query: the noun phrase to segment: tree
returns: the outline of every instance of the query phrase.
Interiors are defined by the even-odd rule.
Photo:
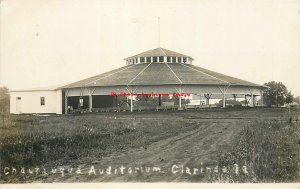
[[[270,81],[272,82],[265,83],[264,85],[269,87],[268,89],[264,90],[263,99],[264,99],[264,103],[268,106],[272,106],[276,105],[277,107],[280,106],[284,105],[285,103],[289,103],[293,98],[291,92],[289,92],[284,84],[280,82]]]
[[[289,104],[290,103],[292,103],[294,98],[291,92],[292,91],[289,91],[286,96],[285,102]]]
[[[294,101],[295,102],[299,104],[300,104],[300,96],[298,96],[293,99]]]
[[[9,113],[10,100],[9,91],[7,87],[0,87],[0,118],[2,118],[4,123],[4,119]]]

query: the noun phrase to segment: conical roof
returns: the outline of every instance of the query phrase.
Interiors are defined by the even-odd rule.
[[[247,86],[262,87],[260,85],[243,80],[219,73],[205,69],[200,67],[189,64],[181,63],[142,63],[138,64],[133,64],[116,69],[96,76],[79,81],[63,87],[62,88],[90,87],[103,86],[131,86],[154,85],[169,85],[173,84],[190,85],[228,85]]]
[[[187,55],[186,55],[169,50],[161,47],[159,47],[157,48],[143,52],[133,56],[131,56],[127,58],[125,58],[125,60],[128,59],[140,57],[144,57],[161,56],[165,56],[182,57],[188,57],[192,59],[193,61],[193,58]]]

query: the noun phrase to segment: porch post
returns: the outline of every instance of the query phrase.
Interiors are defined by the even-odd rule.
[[[226,89],[224,85],[223,90],[224,91],[221,90],[223,94],[223,108],[227,107],[226,106]]]
[[[115,97],[115,107],[118,107],[118,102],[117,104],[118,99],[117,98],[117,94]]]
[[[162,103],[161,100],[161,94],[159,94],[159,105],[160,107]]]
[[[223,94],[223,108],[227,107],[226,106],[226,97],[224,92]]]
[[[260,91],[261,95],[261,106],[263,106],[263,94],[262,90]]]
[[[93,107],[92,102],[92,96],[93,95],[89,94],[89,112],[92,112],[92,105]]]
[[[182,90],[180,86],[179,91],[179,105],[178,110],[182,110],[182,109],[181,100],[182,102],[181,98]]]
[[[130,103],[131,104],[130,107],[131,112],[133,112],[133,96],[131,92]]]
[[[250,103],[250,107],[253,107],[254,104],[253,99],[254,101],[253,94],[251,92],[251,97],[250,98],[251,102]]]
[[[206,99],[206,105],[209,105],[210,94],[204,94],[204,96]]]
[[[181,95],[179,95],[179,110],[181,110]]]
[[[65,93],[65,114],[68,114],[68,97]]]
[[[63,113],[68,114],[68,92],[70,91],[67,90],[63,93],[65,94],[64,99],[65,97],[65,103],[64,104],[65,108],[65,112]]]

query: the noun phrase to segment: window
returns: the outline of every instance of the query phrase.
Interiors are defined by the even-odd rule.
[[[147,63],[150,63],[151,61],[151,57],[147,57],[146,60]]]
[[[138,58],[137,59],[136,57],[135,62],[138,63]]]
[[[171,62],[171,57],[168,56],[167,58],[167,62]]]
[[[172,57],[172,62],[176,63],[174,62],[176,62],[176,57]]]
[[[153,62],[158,62],[157,57],[153,57]]]
[[[140,57],[140,62],[143,63],[145,62],[145,57]]]
[[[45,97],[40,97],[40,105],[43,106],[45,105]]]
[[[133,60],[133,65],[135,63],[135,59],[131,59]]]
[[[17,100],[21,100],[21,97],[17,97]]]
[[[183,59],[184,64],[185,63],[187,62],[187,58],[185,56]]]
[[[181,62],[182,58],[180,57],[178,57],[178,62],[181,63],[182,61]]]
[[[159,57],[159,62],[164,62],[164,57],[162,56]]]

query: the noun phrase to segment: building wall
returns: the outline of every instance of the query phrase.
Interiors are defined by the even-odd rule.
[[[10,92],[10,113],[14,114],[29,113],[52,113],[61,114],[62,112],[62,97],[61,90],[52,91],[48,91],[44,90],[42,91],[14,91]],[[41,97],[45,97],[45,105],[41,105]],[[22,98],[18,101],[17,99],[18,97]]]

